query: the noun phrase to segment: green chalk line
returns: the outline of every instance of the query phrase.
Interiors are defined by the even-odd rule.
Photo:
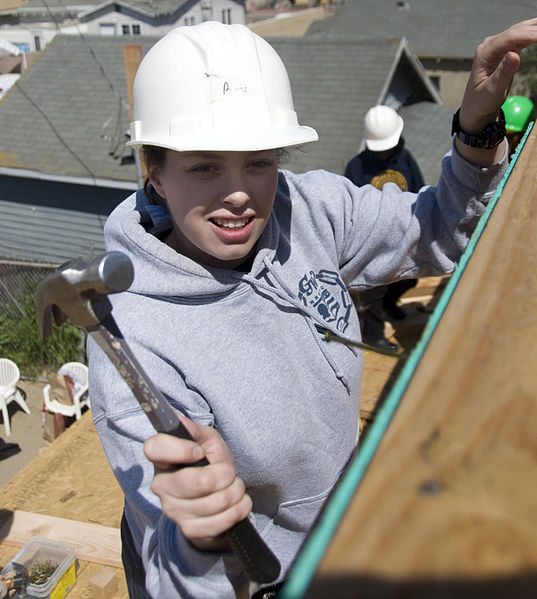
[[[328,500],[315,526],[291,568],[287,581],[278,595],[278,599],[297,599],[302,597],[310,584],[347,507],[351,501],[391,421],[405,391],[455,290],[497,203],[533,126],[533,122],[525,133],[495,193],[489,202],[456,268],[430,317],[421,337],[411,353],[369,429],[362,445],[356,456]]]

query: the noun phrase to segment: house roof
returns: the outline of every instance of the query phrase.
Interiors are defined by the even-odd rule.
[[[51,175],[58,178],[75,179],[80,178],[94,184],[104,181],[110,185],[136,182],[135,165],[121,163],[121,156],[125,154],[124,142],[129,120],[129,110],[123,59],[123,44],[135,42],[133,37],[102,37],[58,35],[46,48],[41,59],[29,69],[9,91],[0,103],[0,167],[36,173],[37,179],[41,175]],[[137,36],[135,40],[145,51],[156,41],[152,38],[142,38]]]
[[[420,58],[436,57],[472,59],[477,44],[485,37],[503,30],[516,22],[536,17],[536,7],[534,3],[523,0],[448,0],[378,0],[367,2],[356,0],[347,0],[337,8],[333,17],[314,22],[308,31],[308,35],[322,34],[338,37],[352,36],[362,38],[374,35],[380,37],[394,36],[407,38],[412,47]]]
[[[154,43],[156,38],[139,37],[65,36],[59,35],[49,44],[40,60],[9,91],[0,104],[0,172],[20,175],[24,172],[45,178],[131,188],[136,180],[134,164],[121,164],[121,157],[130,156],[130,151],[123,147],[129,116],[123,60],[123,45],[128,42],[141,43],[143,53]],[[435,101],[431,84],[417,66],[410,67],[412,54],[403,39],[366,40],[322,40],[309,38],[271,38],[271,42],[286,64],[292,84],[295,103],[300,121],[317,129],[320,141],[293,152],[289,167],[299,172],[317,167],[341,173],[360,145],[363,134],[362,117],[370,106],[383,101],[399,62],[405,58],[416,86],[422,88],[418,99]]]
[[[109,12],[121,12],[126,9],[150,17],[154,17],[176,13],[180,13],[184,10],[187,10],[193,4],[193,0],[104,0],[103,2],[96,4],[85,10],[81,11],[78,15],[81,20],[88,21],[94,15],[98,13]]]
[[[20,0],[16,3],[14,2],[3,5],[0,2],[0,16],[10,18],[15,18],[22,22],[35,20],[52,23],[57,26],[59,22],[67,19],[71,21],[75,18],[79,11],[89,8],[92,4],[91,0],[71,0],[67,3],[62,3],[61,0],[54,0],[44,3],[39,0]]]
[[[450,107],[429,102],[421,102],[402,107],[399,112],[405,123],[403,134],[406,146],[411,152],[418,163],[426,184],[435,185],[440,174],[442,157],[451,149],[451,138],[450,134],[453,111]]]
[[[59,0],[50,0],[45,6],[42,0],[7,0],[4,8],[0,0],[0,12],[7,14],[30,14],[35,12],[50,16],[51,12],[57,15],[61,15],[65,18],[75,15],[87,22],[89,16],[104,11],[114,11],[121,12],[127,9],[149,17],[155,17],[177,13],[188,9],[194,4],[196,0],[106,0],[99,2],[88,0],[70,0],[66,2]],[[239,4],[244,5],[245,0],[233,0]]]
[[[413,62],[414,55],[405,40],[397,39],[352,40],[318,39],[308,37],[298,39],[267,38],[280,55],[287,68],[292,85],[295,108],[301,123],[316,128],[320,141],[306,145],[301,149],[292,151],[290,162],[286,167],[297,172],[304,172],[311,169],[321,168],[342,174],[347,163],[361,147],[364,134],[363,119],[366,112],[371,106],[387,101],[393,81],[400,89],[404,85],[397,70],[399,63],[405,62],[407,79],[412,81],[410,103],[427,99],[431,105],[440,102],[421,66]],[[434,127],[428,138],[430,143],[437,146],[447,142],[449,147],[449,126],[440,133],[439,140],[434,135],[437,131]],[[438,170],[435,166],[431,173],[425,172],[426,180],[436,180]],[[425,120],[419,123],[419,133],[423,131]],[[424,120],[432,112],[428,109],[424,114]]]

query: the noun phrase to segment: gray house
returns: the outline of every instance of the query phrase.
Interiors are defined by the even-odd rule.
[[[139,44],[143,54],[157,39],[140,36],[70,36],[58,35],[45,50],[41,59],[26,72],[0,102],[0,208],[3,216],[0,228],[0,258],[59,263],[78,255],[91,255],[102,251],[102,229],[104,221],[112,209],[139,185],[132,151],[124,145],[130,119],[124,53],[126,44]],[[388,103],[400,109],[408,123],[403,135],[423,167],[426,181],[435,182],[442,154],[449,148],[449,119],[452,114],[441,105],[440,98],[405,39],[369,40],[320,40],[312,38],[271,39],[287,66],[293,87],[295,103],[301,122],[317,128],[321,140],[292,152],[287,168],[300,172],[317,167],[342,173],[347,162],[361,147],[363,135],[363,114],[375,103]]]
[[[358,39],[367,39],[371,37],[405,37],[435,83],[446,105],[456,109],[460,103],[473,58],[475,47],[485,37],[503,30],[516,22],[536,17],[536,3],[522,0],[448,0],[379,0],[371,1],[347,0],[337,7],[334,16],[313,23],[307,32],[308,36],[322,35],[337,39],[352,37]]]

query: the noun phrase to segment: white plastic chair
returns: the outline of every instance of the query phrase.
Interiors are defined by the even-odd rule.
[[[0,407],[3,417],[6,435],[11,436],[11,429],[8,406],[14,400],[26,414],[30,414],[30,410],[23,396],[17,386],[20,379],[20,371],[16,363],[9,359],[5,358],[0,358]]]
[[[45,406],[49,412],[62,414],[64,416],[70,417],[75,416],[78,421],[81,417],[83,407],[90,407],[90,402],[88,392],[88,367],[84,364],[77,362],[68,362],[63,365],[58,372],[62,374],[71,376],[75,384],[75,391],[72,405],[66,405],[51,397],[51,385],[47,384],[43,389],[43,394]]]

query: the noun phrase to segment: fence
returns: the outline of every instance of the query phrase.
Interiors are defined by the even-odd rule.
[[[23,376],[31,378],[41,375],[44,371],[55,370],[64,362],[73,360],[85,362],[85,333],[71,324],[54,330],[49,341],[45,343],[40,339],[35,314],[35,289],[38,283],[58,265],[16,260],[0,259],[0,356],[10,358],[17,363]]]

